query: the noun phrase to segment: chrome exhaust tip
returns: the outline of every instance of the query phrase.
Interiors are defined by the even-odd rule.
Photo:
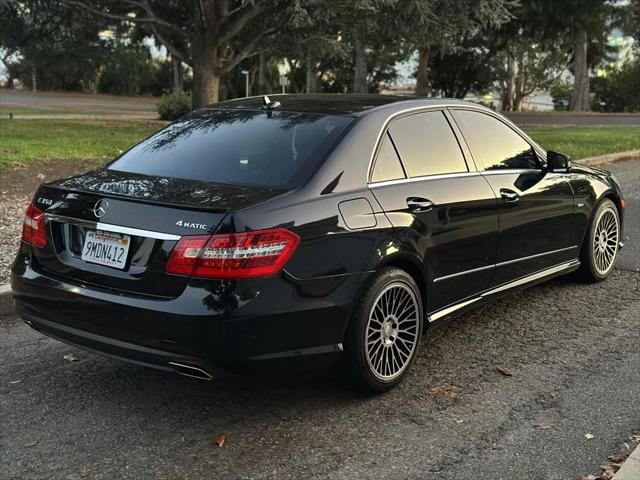
[[[177,373],[181,375],[208,381],[214,380],[214,376],[208,372],[200,368],[196,367],[175,362],[169,362],[169,364],[173,369]]]

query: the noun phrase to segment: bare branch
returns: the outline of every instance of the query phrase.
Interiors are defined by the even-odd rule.
[[[206,18],[205,13],[204,4],[203,6],[202,0],[197,0],[197,6],[199,11],[200,21],[204,29],[207,29],[208,27]]]
[[[228,73],[234,68],[243,60],[259,53],[258,46],[265,38],[279,31],[281,26],[277,26],[263,32],[263,33],[255,37],[252,41],[247,44],[231,59],[220,69],[222,73]]]
[[[227,15],[225,23],[229,26],[224,27],[222,32],[216,43],[216,47],[221,47],[226,44],[236,35],[253,19],[265,11],[264,6],[254,6],[250,9],[245,11],[237,15],[237,18],[233,19]],[[240,11],[237,7],[235,10]]]
[[[127,3],[144,9],[151,16],[145,17],[141,17],[116,14],[91,7],[80,1],[76,0],[62,0],[63,3],[72,6],[78,7],[92,14],[119,21],[127,21],[140,24],[151,24],[165,27],[178,34],[184,37],[188,37],[187,33],[175,25],[159,18],[153,14],[148,5],[145,7],[141,2],[137,2],[132,0],[128,0]]]

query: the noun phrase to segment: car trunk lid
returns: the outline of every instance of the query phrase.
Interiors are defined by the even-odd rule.
[[[47,244],[44,248],[33,247],[34,263],[45,273],[81,283],[138,294],[173,298],[178,296],[187,285],[188,277],[165,273],[165,265],[171,251],[182,235],[212,234],[228,212],[256,204],[284,193],[283,189],[226,185],[172,178],[156,177],[101,169],[96,171],[43,185],[34,198],[34,205],[45,212]],[[120,241],[128,250],[120,262],[109,265],[95,263],[95,258],[86,255],[87,239],[108,238],[105,249],[115,241]],[[108,259],[110,255],[97,258]]]

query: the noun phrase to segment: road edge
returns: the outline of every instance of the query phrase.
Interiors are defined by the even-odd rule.
[[[639,444],[626,460],[616,474],[614,475],[612,480],[638,480],[640,477],[640,446]]]
[[[0,315],[5,315],[10,314],[14,312],[14,306],[12,300],[12,296],[11,287],[9,283],[5,284],[0,284]]]
[[[583,164],[588,165],[602,165],[617,161],[635,158],[640,157],[640,149],[634,149],[636,150],[631,150],[620,152],[578,159],[576,161]]]

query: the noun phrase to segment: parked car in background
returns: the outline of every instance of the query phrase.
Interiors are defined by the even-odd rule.
[[[224,102],[193,112],[146,139],[101,169],[41,185],[26,213],[21,246],[12,269],[12,284],[17,312],[31,327],[65,342],[132,362],[200,378],[213,379],[216,369],[294,371],[339,365],[336,371],[353,385],[372,391],[389,390],[405,377],[431,322],[445,320],[512,291],[576,270],[587,281],[602,281],[611,273],[621,241],[624,200],[616,180],[605,171],[574,164],[563,154],[547,152],[504,117],[482,106],[455,100],[366,95],[277,95]]]

